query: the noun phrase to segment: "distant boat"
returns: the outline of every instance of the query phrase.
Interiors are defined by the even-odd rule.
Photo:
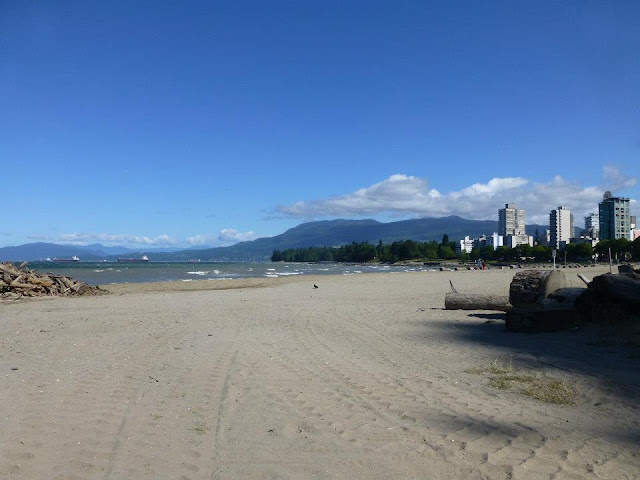
[[[145,255],[139,258],[118,258],[118,262],[127,263],[141,263],[148,262],[149,258]]]
[[[189,259],[188,262],[191,263],[196,263],[202,261],[199,259]]]
[[[52,262],[78,262],[80,261],[79,257],[74,255],[73,257],[69,258],[53,258]]]

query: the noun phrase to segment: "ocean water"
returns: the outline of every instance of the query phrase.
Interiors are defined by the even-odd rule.
[[[51,273],[69,276],[92,285],[103,285],[119,283],[208,280],[213,281],[231,281],[235,279],[255,277],[273,278],[296,275],[356,275],[377,272],[434,271],[434,266],[405,266],[363,265],[324,263],[320,264],[308,263],[277,263],[267,262],[261,263],[239,262],[232,263],[214,262],[175,263],[167,262],[128,263],[108,262],[73,262],[65,263],[43,262],[30,262],[28,268],[43,273]]]

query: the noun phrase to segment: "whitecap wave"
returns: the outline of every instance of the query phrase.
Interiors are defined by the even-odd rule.
[[[203,276],[208,274],[210,272],[208,271],[192,271],[190,272],[186,272],[187,274]]]

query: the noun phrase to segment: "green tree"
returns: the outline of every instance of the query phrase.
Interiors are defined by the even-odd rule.
[[[532,254],[536,262],[549,261],[552,257],[551,248],[546,246],[540,245],[535,245],[532,250]]]
[[[495,258],[495,252],[494,248],[490,245],[485,245],[480,248],[479,253],[479,258],[482,259],[486,260],[490,260]]]
[[[400,244],[399,249],[399,255],[401,260],[406,260],[419,258],[420,256],[419,250],[415,241],[410,240],[406,240]]]
[[[445,259],[452,259],[456,258],[456,256],[454,251],[450,246],[446,245],[441,245],[438,249],[438,258]]]
[[[438,245],[434,242],[427,244],[424,250],[424,257],[428,259],[437,259],[438,257]]]

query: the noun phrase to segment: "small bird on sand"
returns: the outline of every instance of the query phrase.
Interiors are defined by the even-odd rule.
[[[319,288],[315,283],[313,286],[315,289]]]

